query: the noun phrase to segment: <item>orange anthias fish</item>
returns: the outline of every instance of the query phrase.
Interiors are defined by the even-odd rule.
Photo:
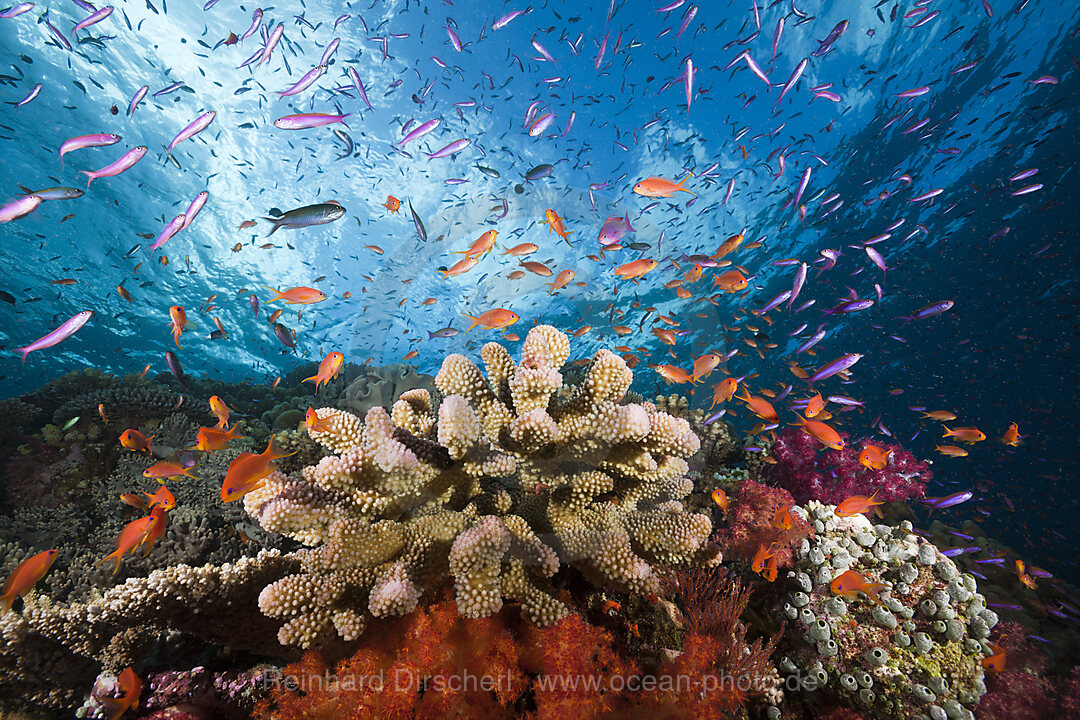
[[[1001,439],[1002,443],[1015,447],[1019,446],[1022,439],[1018,431],[1018,425],[1014,421],[1005,432]]]
[[[711,411],[715,405],[729,401],[735,394],[738,388],[738,381],[730,377],[713,386],[713,402],[709,409]]]
[[[124,528],[117,538],[117,549],[97,563],[98,565],[113,558],[116,562],[113,575],[117,572],[123,555],[135,549],[144,541],[146,533],[154,521],[154,515],[150,515],[130,521]]]
[[[869,469],[878,470],[884,469],[888,464],[888,460],[893,450],[886,450],[872,444],[867,444],[860,453],[859,458],[860,464]]]
[[[468,255],[446,270],[440,270],[443,274],[443,281],[450,277],[454,277],[466,273],[478,264],[479,258],[475,256]]]
[[[467,328],[466,333],[478,325],[486,329],[498,329],[507,327],[515,323],[520,319],[518,315],[512,311],[504,308],[497,308],[485,312],[477,317],[464,315],[473,321],[471,325]]]
[[[753,572],[761,574],[765,568],[765,564],[767,560],[775,555],[775,543],[770,545],[767,550],[763,544],[759,544],[759,549],[755,554],[751,563],[751,568]]]
[[[545,213],[545,219],[540,223],[549,225],[549,234],[552,230],[565,241],[569,246],[570,244],[567,235],[576,231],[567,231],[565,227],[563,219],[559,216],[557,212],[551,209],[547,209]]]
[[[787,530],[791,528],[793,524],[792,516],[790,511],[791,505],[778,508],[770,520],[770,524],[774,527],[783,530]]]
[[[1015,568],[1019,581],[1030,589],[1034,590],[1037,587],[1034,578],[1026,572],[1026,568],[1025,564],[1022,560],[1018,559],[1015,562]]]
[[[197,466],[186,467],[179,463],[171,461],[164,461],[155,464],[143,471],[143,476],[157,479],[160,481],[182,475],[193,479],[196,478],[188,473]]]
[[[520,261],[521,266],[527,270],[535,274],[546,277],[553,274],[552,270],[544,264],[536,261]]]
[[[850,517],[856,515],[868,513],[874,506],[885,504],[883,501],[875,501],[876,490],[869,498],[863,495],[854,495],[847,498],[837,505],[833,513],[839,517]]]
[[[230,464],[223,482],[221,490],[221,499],[225,502],[230,502],[241,498],[248,493],[260,487],[264,479],[276,470],[272,460],[287,457],[296,453],[284,453],[276,444],[273,435],[264,452],[256,455],[250,452],[243,452]]]
[[[151,442],[155,436],[144,437],[139,431],[132,429],[126,429],[119,437],[120,442],[123,447],[129,450],[136,452],[144,451],[148,453],[152,453]]]
[[[218,418],[218,428],[227,428],[229,419],[230,409],[219,396],[215,395],[209,398],[210,411]]]
[[[653,269],[657,267],[657,261],[652,259],[644,258],[639,259],[616,267],[615,272],[616,275],[625,279],[634,279],[642,277]]]
[[[729,498],[723,489],[717,488],[712,491],[711,498],[716,505],[726,514],[729,506]]]
[[[311,304],[323,301],[328,297],[322,292],[316,289],[308,287],[296,287],[290,288],[282,292],[268,286],[265,286],[277,295],[265,302],[272,302],[283,299],[290,304]]]
[[[720,357],[714,353],[709,353],[695,359],[693,366],[692,375],[694,381],[703,380],[720,364]]]
[[[392,195],[388,195],[386,202],[381,205],[391,213],[397,213],[401,206],[401,201]]]
[[[817,393],[807,401],[807,405],[804,411],[804,416],[807,418],[813,418],[819,414],[824,408],[825,402],[820,393]]]
[[[954,437],[959,440],[967,443],[972,444],[986,439],[986,435],[977,428],[973,426],[965,427],[958,427],[954,429],[943,426],[945,432],[942,438]]]
[[[688,176],[678,183],[659,177],[650,177],[637,183],[633,187],[633,192],[646,197],[672,197],[675,192],[680,191],[688,193],[696,196],[696,194],[684,188],[683,185],[690,176]]]
[[[3,586],[0,598],[0,615],[9,611],[16,598],[20,597],[30,590],[48,571],[58,555],[58,550],[52,549],[36,554],[22,561],[8,577]]]
[[[467,251],[458,251],[452,254],[463,254],[467,257],[474,257],[478,258],[488,253],[494,248],[497,236],[497,231],[493,229],[484,232],[473,244]]]
[[[100,697],[96,699],[105,709],[109,720],[118,720],[126,711],[137,708],[142,687],[142,683],[131,667],[127,667],[119,674],[117,683],[121,693],[118,698],[108,698]]]
[[[560,289],[566,287],[574,279],[575,275],[574,270],[567,269],[560,272],[553,283],[547,283],[551,288],[549,295]]]
[[[234,439],[240,439],[245,437],[237,434],[239,431],[239,422],[230,429],[226,430],[216,427],[201,427],[197,435],[197,442],[194,448],[205,452],[211,452],[221,450],[227,447],[228,443]]]
[[[922,419],[930,419],[941,422],[948,422],[956,419],[956,415],[948,411],[933,411],[929,412],[922,412]]]
[[[665,344],[672,346],[676,346],[676,338],[673,332],[670,330],[662,328],[654,328],[650,331],[655,335]]]
[[[537,251],[539,248],[535,243],[525,242],[503,251],[502,255],[507,255],[519,257],[527,255]]]
[[[747,408],[757,416],[769,423],[776,423],[778,420],[778,414],[772,405],[767,401],[759,397],[750,395],[748,391],[744,389],[744,396],[735,396],[746,404]]]
[[[344,363],[344,357],[342,353],[338,351],[332,351],[326,355],[320,363],[316,376],[306,378],[301,382],[315,381],[316,387],[317,391],[319,386],[327,384],[332,380],[336,378]]]
[[[305,424],[310,431],[313,430],[319,432],[330,432],[332,428],[328,418],[320,418],[315,409],[309,406],[306,412],[305,419]]]
[[[939,445],[934,448],[941,454],[948,457],[965,457],[969,455],[968,451],[955,445]]]
[[[1005,670],[1006,666],[1006,652],[1004,648],[994,643],[990,643],[990,647],[994,651],[992,655],[982,658],[981,662],[983,669],[999,673]]]
[[[681,384],[689,382],[694,383],[696,382],[689,373],[682,369],[672,365],[653,365],[653,369],[665,379],[668,384],[674,383]]]
[[[121,494],[120,499],[127,504],[137,509],[149,512],[157,505],[161,505],[166,511],[174,509],[177,503],[174,496],[165,485],[160,485],[158,489],[153,493],[141,493],[148,499],[144,500],[139,494],[133,493],[129,493]]]
[[[737,249],[745,237],[741,234],[736,234],[726,239],[720,246],[715,254],[710,257],[711,260],[718,261],[730,253]]]
[[[881,604],[880,591],[890,588],[887,584],[878,582],[870,582],[861,574],[853,570],[847,570],[836,578],[830,584],[830,590],[834,595],[838,595],[850,601],[857,599],[859,591],[865,594],[877,604]]]
[[[820,442],[827,447],[834,450],[842,450],[845,446],[844,440],[835,429],[822,421],[806,419],[800,416],[796,422],[790,424],[801,427],[804,432]]]
[[[140,545],[145,545],[145,549],[144,556],[148,555],[154,543],[163,536],[167,526],[168,518],[167,510],[163,504],[156,504],[151,507],[149,515],[150,521],[147,526],[144,536]]]
[[[172,328],[172,333],[176,346],[180,349],[179,339],[189,323],[188,322],[185,309],[181,306],[175,305],[169,308],[171,320],[170,324]]]
[[[713,284],[728,293],[732,293],[740,291],[744,289],[748,286],[748,280],[742,273],[737,270],[728,270],[714,277]]]

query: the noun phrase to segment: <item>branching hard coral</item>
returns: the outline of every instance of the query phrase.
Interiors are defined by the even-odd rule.
[[[480,352],[488,375],[462,355],[448,355],[434,382],[446,398],[436,410],[426,389],[404,392],[390,412],[374,406],[363,420],[347,412],[323,407],[309,433],[334,454],[303,470],[301,479],[273,473],[262,486],[244,497],[244,508],[268,531],[284,534],[312,547],[298,552],[304,573],[268,586],[259,598],[263,613],[286,620],[278,637],[283,643],[312,646],[332,627],[348,640],[362,632],[368,617],[410,613],[422,593],[451,576],[460,613],[474,619],[497,613],[506,597],[519,603],[526,619],[548,626],[566,615],[568,609],[551,593],[549,579],[566,564],[575,567],[595,584],[637,592],[655,592],[660,586],[652,565],[685,566],[718,563],[716,549],[708,544],[710,517],[686,512],[680,501],[692,488],[685,459],[697,451],[700,443],[687,422],[642,404],[620,404],[634,377],[622,359],[605,350],[597,352],[579,384],[564,390],[560,370],[570,354],[569,338],[551,326],[534,326],[523,343],[520,362],[514,362],[502,346],[488,342]]]
[[[859,455],[864,444],[851,443],[842,450],[820,450],[821,444],[809,435],[797,429],[787,429],[779,435],[769,451],[770,457],[776,461],[764,474],[768,481],[785,489],[801,504],[811,500],[835,505],[848,497],[859,494],[869,496],[876,492],[878,501],[900,501],[924,496],[926,486],[932,475],[926,463],[918,461],[911,453],[898,445],[874,442],[879,448],[891,451],[887,466],[880,470],[870,469],[859,463]]]

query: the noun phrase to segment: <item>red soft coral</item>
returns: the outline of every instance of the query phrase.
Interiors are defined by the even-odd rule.
[[[813,499],[828,504],[836,504],[853,495],[870,495],[877,491],[877,499],[884,501],[901,501],[924,496],[927,483],[932,477],[927,464],[916,459],[913,454],[898,445],[876,442],[872,444],[887,450],[892,450],[887,466],[879,471],[866,468],[859,461],[859,454],[867,442],[849,444],[842,450],[823,450],[819,442],[800,430],[792,428],[781,433],[769,452],[775,462],[766,475],[769,482],[785,489],[801,504]]]
[[[782,568],[792,565],[794,553],[802,539],[814,535],[812,527],[796,514],[792,512],[792,528],[785,530],[776,527],[770,522],[779,508],[792,506],[795,502],[791,494],[784,489],[766,486],[751,480],[744,480],[729,494],[729,506],[725,520],[717,529],[715,539],[726,558],[750,561],[761,546],[768,548],[775,543],[777,567]]]

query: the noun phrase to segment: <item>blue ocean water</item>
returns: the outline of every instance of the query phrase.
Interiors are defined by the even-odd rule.
[[[1043,0],[911,3],[879,2],[669,3],[591,3],[401,2],[292,4],[265,9],[260,30],[242,42],[222,44],[250,27],[255,6],[230,2],[200,5],[147,0],[118,4],[108,18],[81,31],[71,51],[54,39],[46,20],[69,38],[87,3],[55,2],[0,21],[0,127],[6,203],[26,188],[87,187],[78,171],[102,168],[135,146],[146,145],[147,156],[123,175],[95,180],[81,199],[50,201],[0,228],[2,393],[14,397],[68,371],[91,367],[115,373],[166,372],[164,353],[173,349],[189,376],[263,383],[337,349],[353,364],[408,361],[433,374],[448,352],[475,352],[498,332],[468,328],[467,316],[505,307],[520,315],[516,336],[538,321],[576,333],[572,359],[588,358],[598,348],[625,344],[638,359],[636,388],[648,394],[665,386],[648,364],[690,365],[700,354],[737,352],[720,369],[759,388],[807,387],[788,370],[792,360],[811,370],[844,353],[863,354],[847,385],[833,377],[826,389],[864,403],[841,422],[856,437],[889,433],[922,456],[935,458],[933,495],[973,487],[977,497],[953,516],[987,518],[1001,536],[1057,572],[1075,576],[1076,452],[1077,239],[1071,209],[1078,198],[1076,177],[1080,6]],[[666,286],[739,231],[744,245],[728,258],[750,278],[746,292],[718,294],[710,267],[683,299]],[[537,276],[497,249],[464,275],[443,280],[442,273],[487,229],[496,229],[501,248],[533,241],[552,277]],[[912,407],[951,411],[989,436],[956,460],[935,454],[940,425],[921,421]],[[327,301],[287,308],[278,321],[296,333],[296,353],[282,345],[267,321],[266,287],[317,286]],[[333,200],[348,210],[336,223],[267,235],[270,213]],[[84,309],[95,315],[76,335],[21,362],[16,352]],[[597,236],[606,217],[626,214],[641,248],[601,252]],[[148,249],[166,224],[204,190],[210,198],[196,220],[151,256]],[[808,263],[807,282],[794,306],[781,305],[764,320],[748,314],[791,286],[797,267],[785,260]],[[296,112],[341,113],[348,125],[283,131],[273,121]],[[677,181],[686,175],[689,194],[653,199],[632,193],[633,184],[652,175]],[[90,133],[118,133],[118,144],[56,156],[61,142]],[[334,39],[341,41],[318,81],[295,97],[278,96],[314,67]],[[164,149],[183,128],[208,110],[217,113],[209,127],[167,155]],[[659,264],[636,284],[616,277],[613,268],[643,257]],[[279,22],[284,36],[266,62],[241,67]],[[195,325],[174,346],[168,308],[181,304]],[[950,311],[902,326],[899,318],[942,299],[955,302]],[[867,310],[827,316],[822,313],[850,296],[875,300]],[[540,223],[550,207],[573,233],[566,244]],[[827,334],[812,357],[790,353],[823,324]],[[438,129],[402,148],[403,133],[436,118]],[[1025,442],[1015,449],[996,441],[1016,421]],[[426,157],[460,138],[471,143],[451,158]],[[574,282],[553,294],[545,284],[568,268]],[[652,328],[678,330],[671,356]],[[546,162],[552,175],[526,183],[525,173]],[[143,84],[150,91],[130,117],[127,104]],[[361,79],[372,109],[357,96],[348,69]],[[427,332],[453,326],[461,335],[430,339]],[[548,112],[554,121],[535,137],[528,132]],[[381,207],[390,194],[403,202],[396,215]],[[756,77],[740,54],[747,52],[768,79]],[[879,251],[888,269],[877,268],[865,247]],[[216,316],[229,336],[210,340]],[[741,409],[735,425],[746,432],[752,424]],[[264,303],[257,316],[248,302],[252,292]],[[420,238],[409,207],[423,223],[427,239]],[[828,270],[822,250],[840,252]],[[15,107],[40,82],[40,95]],[[526,10],[495,30],[496,19]],[[708,385],[694,399],[708,407]]]

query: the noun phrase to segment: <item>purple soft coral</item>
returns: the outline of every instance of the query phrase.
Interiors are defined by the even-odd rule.
[[[777,464],[771,466],[768,478],[771,483],[788,490],[800,505],[811,499],[830,504],[836,504],[853,495],[870,495],[877,491],[877,499],[885,501],[901,501],[924,496],[926,485],[932,476],[926,462],[919,462],[911,453],[900,446],[874,442],[877,446],[892,452],[886,467],[880,470],[872,470],[861,465],[858,458],[865,442],[848,444],[843,450],[821,450],[821,443],[798,429],[788,429],[781,433],[769,452]]]

